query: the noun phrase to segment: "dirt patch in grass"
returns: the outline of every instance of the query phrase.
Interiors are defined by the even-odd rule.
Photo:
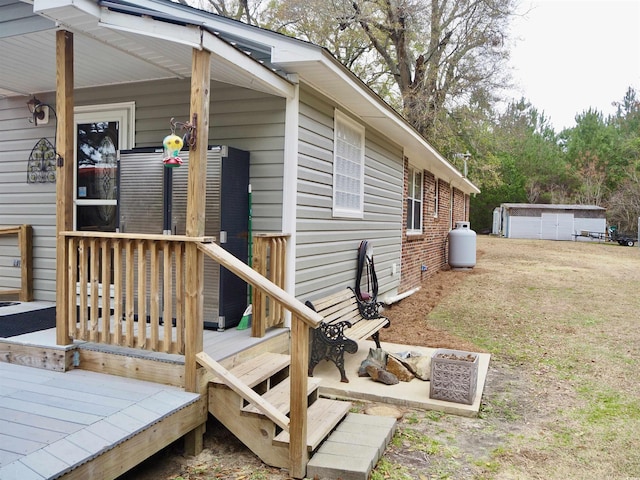
[[[373,473],[373,480],[430,479],[545,479],[627,478],[640,477],[640,444],[636,438],[640,427],[640,382],[636,381],[640,358],[640,328],[637,321],[640,308],[640,249],[601,243],[514,240],[478,236],[477,266],[470,271],[442,271],[427,279],[419,292],[386,310],[393,326],[384,332],[384,341],[492,353],[479,418],[471,418],[408,408],[399,422],[398,432]],[[196,458],[185,458],[175,444],[127,477],[133,479],[260,479],[279,480],[287,478],[287,472],[265,466],[213,419],[205,437],[205,451]]]

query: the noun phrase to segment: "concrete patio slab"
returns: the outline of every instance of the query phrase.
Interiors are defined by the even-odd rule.
[[[323,361],[314,369],[314,377],[321,379],[320,394],[327,397],[385,403],[407,407],[442,411],[448,413],[471,417],[478,415],[487,375],[490,359],[490,354],[473,352],[479,354],[478,376],[476,393],[473,403],[469,405],[433,399],[429,398],[430,385],[428,381],[419,380],[415,378],[409,382],[401,382],[395,385],[388,385],[374,381],[369,377],[359,377],[357,373],[361,363],[368,355],[370,348],[375,348],[374,342],[366,340],[358,342],[358,351],[354,354],[345,354],[345,370],[350,383],[340,383],[340,374],[333,362]],[[390,353],[413,351],[430,356],[437,350],[432,348],[403,345],[381,342],[382,349]]]

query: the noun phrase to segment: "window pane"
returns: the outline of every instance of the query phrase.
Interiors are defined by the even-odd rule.
[[[334,169],[334,208],[349,211],[356,213],[361,213],[363,197],[363,180],[364,156],[362,146],[364,138],[364,133],[362,129],[355,128],[340,118],[340,114],[336,112],[335,124]]]
[[[420,232],[422,228],[422,206],[423,172],[410,167],[408,178],[409,189],[407,201],[407,229],[416,232]]]
[[[112,200],[117,198],[117,156],[118,134],[118,122],[96,122],[98,123],[77,124],[77,198],[86,199]]]
[[[413,169],[409,168],[408,181],[408,194],[410,198],[413,198],[414,186],[414,173]]]

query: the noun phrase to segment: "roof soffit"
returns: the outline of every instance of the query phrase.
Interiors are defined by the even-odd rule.
[[[192,48],[209,50],[212,54],[211,77],[214,80],[268,93],[279,96],[292,96],[293,88],[290,82],[253,58],[223,40],[195,25],[181,25],[154,19],[148,16],[139,16],[122,13],[99,7],[94,0],[35,0],[34,7],[35,12],[56,22],[59,26],[74,33],[78,37],[74,43],[76,64],[83,67],[76,69],[76,88],[170,78],[187,78],[191,76]],[[50,59],[55,67],[55,54]]]
[[[216,32],[226,41],[242,40],[237,46],[242,49],[244,44],[250,44],[253,51],[270,52],[271,61],[275,66],[298,76],[302,82],[307,84],[374,128],[402,147],[413,165],[428,170],[439,178],[468,193],[480,193],[479,189],[468,180],[443,157],[395,111],[341,64],[327,51],[321,47],[293,38],[163,0],[139,0],[134,4],[140,8],[153,10],[169,15],[180,14],[177,20],[203,26],[211,32]],[[266,67],[256,70],[255,66],[261,66],[255,59],[243,54],[214,34],[203,32],[202,47],[212,50],[223,49],[222,44],[234,50],[234,56],[218,55],[215,60],[219,67],[212,68],[212,79],[264,91],[265,83],[269,93],[287,97],[288,82],[280,76],[277,82],[271,75],[277,75]],[[159,58],[173,57],[177,66],[165,63],[151,65],[150,69],[168,70],[162,73],[152,72],[140,80],[173,77],[189,77],[191,57],[189,42],[181,48],[174,42],[170,42],[160,37],[149,38],[146,48],[152,49]],[[35,0],[34,6],[65,26],[68,19],[60,13],[62,8],[66,13],[70,8],[94,17],[102,19],[102,26],[115,32],[114,19],[124,16],[137,20],[141,17],[115,12],[100,14],[101,9],[93,0]],[[144,43],[142,35],[120,30],[120,34],[134,44]],[[134,59],[145,60],[157,58],[146,51],[132,53]],[[250,75],[238,75],[238,68],[234,68],[234,60],[242,63],[241,71]],[[78,29],[83,33],[90,33],[76,23],[70,31]],[[154,35],[154,26],[144,35]],[[151,19],[163,26],[172,24]],[[253,63],[253,68],[246,66],[247,61]],[[110,40],[108,45],[114,45],[116,41]],[[139,22],[140,28],[147,23]],[[172,25],[183,30],[183,26]]]
[[[325,49],[307,42],[209,13],[182,6],[180,12],[181,18],[201,22],[210,29],[217,31],[225,38],[232,38],[258,45],[263,45],[263,51],[271,48],[271,61],[275,67],[298,75],[301,82],[310,86],[370,125],[404,148],[405,154],[415,166],[428,170],[439,178],[453,185],[466,193],[480,193],[479,189],[466,178],[442,156],[394,110]],[[137,3],[151,9],[157,9],[164,13],[169,13],[174,6],[164,0],[142,0]]]

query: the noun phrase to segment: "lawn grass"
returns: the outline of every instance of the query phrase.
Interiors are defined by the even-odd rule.
[[[473,343],[492,354],[490,369],[505,367],[518,378],[518,391],[509,392],[505,386],[498,396],[487,384],[480,422],[473,427],[498,430],[499,444],[488,457],[469,458],[476,467],[471,478],[558,478],[640,478],[640,383],[638,379],[640,356],[640,249],[605,243],[566,242],[518,240],[479,236],[477,240],[478,258],[476,268],[424,319],[429,325],[446,330]],[[445,478],[465,478],[463,471],[453,465]],[[464,420],[456,423],[464,435]],[[440,445],[441,450],[451,450],[454,445]],[[450,443],[460,442],[460,438],[451,437]],[[522,396],[523,385],[529,393]]]

